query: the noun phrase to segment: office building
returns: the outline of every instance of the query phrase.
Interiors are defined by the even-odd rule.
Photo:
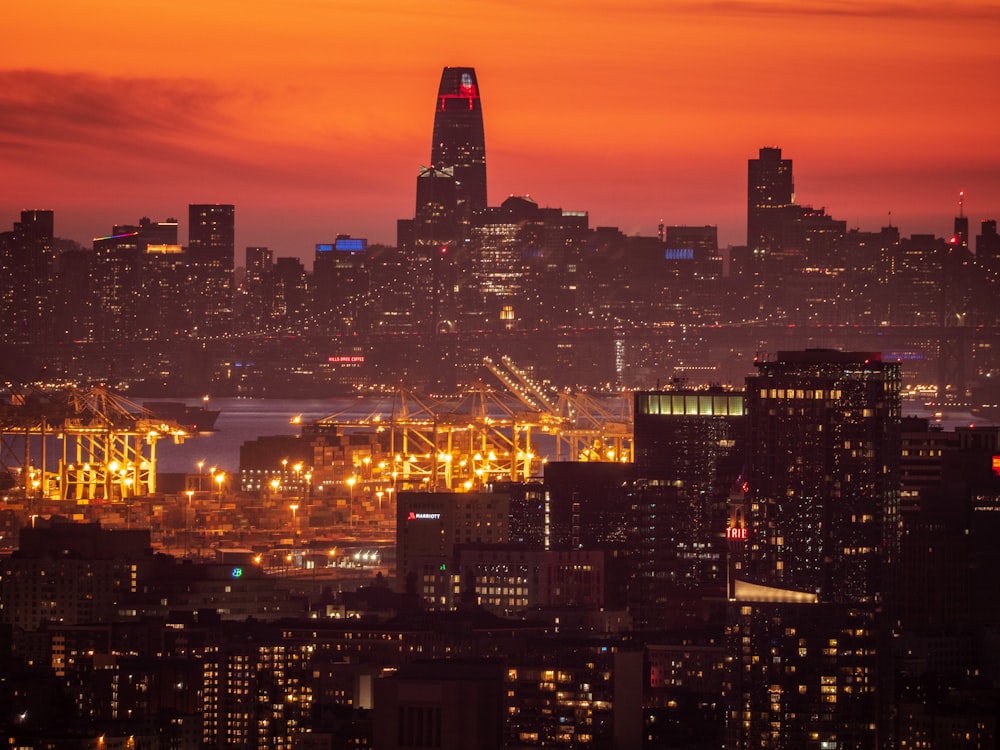
[[[270,324],[272,289],[273,253],[268,247],[253,246],[245,248],[244,276],[238,291],[237,313],[238,317],[238,332],[245,334],[270,330]]]
[[[190,301],[194,320],[198,326],[191,332],[198,338],[223,336],[231,333],[233,305],[233,281],[235,249],[235,207],[230,204],[190,204],[189,209],[189,239],[188,248],[193,286]]]
[[[94,298],[94,336],[103,341],[127,341],[160,340],[186,336],[192,325],[188,303],[188,257],[178,243],[178,221],[172,218],[155,222],[143,216],[137,224],[114,225],[110,234],[93,239],[91,282]]]
[[[54,247],[54,213],[50,210],[26,210],[21,212],[21,220],[14,224],[11,231],[0,233],[0,343],[37,344],[46,341],[52,322],[49,313],[54,302],[49,294],[55,268],[56,257]]]
[[[369,332],[372,318],[367,305],[371,294],[371,278],[367,239],[340,235],[333,242],[316,243],[313,266],[312,283],[313,306],[310,327],[323,334],[342,335],[365,334]]]
[[[636,562],[630,583],[629,604],[636,626],[641,629],[662,629],[686,609],[678,606],[679,602],[711,595],[721,600],[725,591],[727,552],[728,494],[743,468],[744,398],[741,391],[679,389],[636,392],[634,399],[634,478],[630,490],[636,521],[634,525]]]
[[[445,67],[442,74],[436,103],[431,154],[431,166],[453,170],[455,185],[455,215],[462,234],[466,233],[474,214],[485,209],[487,202],[486,159],[482,104],[475,69],[467,67]]]
[[[792,160],[782,158],[781,148],[761,148],[757,159],[748,159],[748,191],[747,246],[756,253],[764,253],[775,250],[780,244],[782,229],[785,218],[786,209],[794,204],[794,191],[792,171]]]
[[[461,544],[501,544],[507,541],[510,512],[510,499],[506,494],[474,492],[461,493],[400,491],[398,495],[396,512],[397,588],[402,591],[413,587],[428,609],[449,609],[462,591],[463,582],[457,571],[456,548]]]

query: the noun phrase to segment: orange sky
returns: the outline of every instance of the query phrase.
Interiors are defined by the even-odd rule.
[[[475,66],[485,115],[490,203],[497,204],[509,194],[529,194],[543,205],[590,211],[591,225],[617,225],[630,234],[654,234],[661,217],[669,224],[717,224],[723,244],[745,241],[746,162],[762,146],[778,146],[794,161],[797,198],[863,229],[875,230],[889,218],[905,233],[949,233],[959,191],[966,191],[966,211],[974,221],[1000,215],[1000,0],[891,2],[744,0],[491,0],[447,2],[428,0],[144,0],[43,0],[6,7],[0,67],[0,229],[8,229],[22,208],[53,208],[57,234],[87,243],[116,224],[176,216],[185,242],[187,205],[192,202],[236,203],[238,264],[245,245],[269,245],[277,256],[311,257],[313,244],[344,233],[394,244],[396,218],[413,216],[416,169],[429,159],[434,100],[442,66]]]

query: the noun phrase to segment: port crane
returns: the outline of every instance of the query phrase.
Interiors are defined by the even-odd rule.
[[[28,499],[105,502],[154,493],[156,489],[156,447],[159,439],[168,438],[180,444],[188,435],[177,423],[155,417],[148,410],[101,386],[43,389],[4,381],[4,398],[0,406],[0,468],[10,488]]]

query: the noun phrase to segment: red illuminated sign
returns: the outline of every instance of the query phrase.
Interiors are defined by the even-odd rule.
[[[365,362],[365,357],[362,355],[352,355],[346,356],[332,356],[328,357],[328,362],[335,364],[360,364]]]
[[[743,541],[747,540],[748,536],[748,529],[745,527],[728,527],[726,530],[726,538],[730,540]]]

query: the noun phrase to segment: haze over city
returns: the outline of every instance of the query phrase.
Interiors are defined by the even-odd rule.
[[[1000,3],[719,2],[448,2],[122,3],[99,0],[82,8],[63,1],[12,10],[0,81],[0,477],[0,744],[25,750],[257,748],[261,750],[530,750],[745,750],[1000,747],[1000,602],[980,581],[1000,564],[1000,153],[995,134]]]
[[[1000,3],[892,3],[689,2],[409,3],[402,2],[148,3],[136,6],[101,0],[83,5],[62,1],[7,9],[8,29],[0,90],[0,148],[6,177],[0,190],[0,212],[8,223],[23,208],[54,208],[57,235],[87,243],[119,222],[184,216],[189,202],[225,202],[238,206],[236,247],[267,244],[279,255],[310,257],[314,245],[343,232],[394,245],[396,218],[413,215],[413,179],[427,156],[433,111],[428,100],[443,65],[475,65],[482,90],[490,164],[489,199],[494,206],[509,194],[531,195],[540,204],[589,211],[591,226],[616,225],[627,234],[654,234],[657,224],[718,225],[720,245],[745,243],[746,162],[762,144],[779,146],[796,160],[796,200],[827,209],[852,225],[873,231],[891,221],[906,233],[948,233],[961,190],[972,221],[1000,214],[1000,149],[995,138],[996,100],[991,88],[1000,64]]]

